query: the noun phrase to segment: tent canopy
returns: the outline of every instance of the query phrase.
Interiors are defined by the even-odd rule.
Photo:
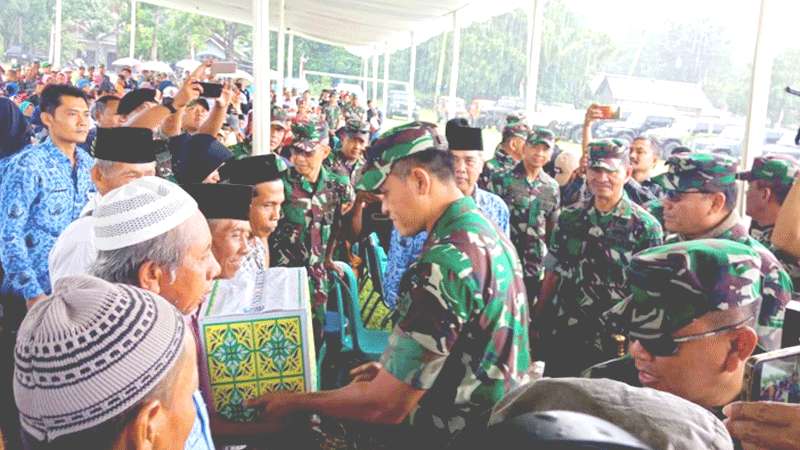
[[[410,44],[410,33],[414,33],[416,42],[421,42],[441,33],[452,29],[452,13],[458,10],[460,25],[464,27],[475,21],[487,19],[530,4],[531,0],[357,0],[285,0],[285,25],[293,34],[317,41],[343,47],[356,55],[365,56],[407,48]],[[254,24],[252,0],[140,0],[148,3],[249,25]],[[270,28],[274,31],[278,29],[280,0],[270,0]]]

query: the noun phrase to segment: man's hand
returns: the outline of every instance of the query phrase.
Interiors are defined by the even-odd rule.
[[[30,310],[34,305],[40,301],[44,300],[48,297],[47,296],[43,294],[37,296],[27,300],[26,303],[27,309]]]
[[[733,437],[742,441],[745,448],[763,448],[773,450],[784,450],[797,449],[800,442],[800,405],[772,402],[735,402],[723,408],[723,413],[728,417],[724,422],[728,430]]]
[[[349,374],[352,378],[352,383],[359,382],[368,382],[373,380],[377,376],[379,372],[382,368],[381,364],[377,362],[370,362],[359,366],[351,370]]]
[[[222,91],[220,95],[216,100],[217,106],[227,109],[230,104],[234,94],[231,88],[229,83],[224,83]]]
[[[245,401],[245,406],[256,409],[260,412],[257,422],[263,426],[262,432],[272,432],[284,430],[289,425],[291,416],[298,412],[296,406],[295,398],[298,394],[282,392],[264,393],[261,397]]]
[[[373,193],[366,191],[358,191],[356,195],[355,201],[356,205],[358,205],[362,207],[368,204],[381,201],[380,197]]]
[[[192,77],[188,77],[185,81],[176,95],[173,101],[173,106],[177,109],[184,108],[188,103],[197,98],[202,94],[202,86],[198,84],[196,78]]]
[[[603,119],[604,115],[603,116],[603,111],[600,106],[596,104],[592,104],[587,110],[585,116],[584,126],[589,126],[593,121]]]
[[[328,257],[326,257],[323,264],[325,269],[330,271],[331,270],[335,271],[343,280],[345,276],[345,275],[344,271],[337,265],[335,263],[332,258]]]

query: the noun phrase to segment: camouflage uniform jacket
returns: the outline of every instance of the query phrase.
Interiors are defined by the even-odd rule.
[[[774,225],[763,227],[759,227],[753,222],[750,231],[751,236],[773,252],[790,276],[794,289],[800,289],[800,260],[776,248],[771,241],[771,236],[774,229]]]
[[[544,258],[547,252],[546,239],[546,225],[548,221],[556,222],[560,205],[559,184],[542,170],[535,181],[529,181],[523,163],[518,163],[511,171],[495,173],[488,189],[502,198],[509,207],[511,239],[523,264],[524,277],[529,278],[541,279],[544,273]]]
[[[465,197],[452,203],[437,221],[418,260],[409,268],[400,285],[398,311],[399,321],[392,333],[381,361],[385,369],[398,379],[415,388],[427,391],[414,412],[409,416],[410,424],[430,448],[438,448],[456,432],[470,425],[485,425],[490,409],[511,389],[527,381],[530,358],[528,346],[528,309],[520,262],[510,242],[496,226],[480,212],[472,198]]]
[[[364,159],[359,159],[354,161],[350,161],[344,158],[340,149],[334,152],[331,152],[330,156],[324,160],[324,165],[332,172],[338,175],[346,178],[350,181],[351,185],[354,185],[354,179],[359,170],[364,166]]]
[[[750,235],[742,224],[738,214],[734,211],[721,223],[711,230],[695,239],[709,238],[728,239],[749,246],[762,256],[761,272],[763,277],[762,284],[762,303],[756,328],[759,339],[759,346],[767,350],[775,350],[780,348],[785,307],[791,297],[793,286],[790,276],[773,253]],[[688,239],[681,236],[670,236],[670,243]]]
[[[354,190],[348,179],[335,174],[322,166],[317,182],[314,186],[293,168],[285,172],[283,180],[285,200],[282,206],[283,213],[276,229],[270,237],[270,266],[295,267],[306,267],[309,272],[310,288],[313,305],[318,309],[326,303],[329,285],[327,273],[323,266],[326,247],[330,236],[332,226],[343,206],[354,201]],[[322,311],[314,311],[318,314]]]
[[[625,269],[635,253],[662,244],[663,240],[662,228],[656,219],[624,195],[612,211],[604,214],[596,209],[593,202],[581,203],[575,206],[562,209],[558,222],[550,237],[549,253],[545,261],[546,268],[559,276],[553,303],[556,307],[556,318],[553,324],[553,334],[576,332],[598,345],[599,319],[601,314],[629,295],[629,289]]]
[[[501,145],[498,145],[495,151],[494,158],[486,162],[477,183],[480,188],[488,190],[490,184],[494,174],[507,171],[513,169],[517,163],[502,147]]]
[[[338,128],[339,120],[341,113],[339,106],[336,102],[329,102],[322,107],[325,114],[325,120],[329,130],[334,131]]]
[[[585,177],[578,177],[571,182],[561,188],[561,193],[562,205],[569,206],[586,201],[592,197],[587,184]],[[648,189],[644,187],[635,180],[631,178],[624,184],[624,189],[629,199],[638,205],[643,205],[658,198]]]
[[[356,119],[363,121],[366,119],[366,111],[363,107],[359,106],[354,106],[351,104],[345,104],[342,108],[342,114],[345,120]]]

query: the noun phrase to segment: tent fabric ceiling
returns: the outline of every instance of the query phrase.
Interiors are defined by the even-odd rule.
[[[532,0],[304,0],[285,0],[285,26],[295,34],[310,39],[342,47],[359,56],[367,56],[389,50],[400,50],[409,46],[412,31],[418,43],[452,29],[452,13],[459,10],[459,20],[462,26],[508,12],[519,7],[531,7]],[[195,13],[249,25],[253,25],[252,0],[139,0],[151,4]],[[270,0],[270,27],[273,31],[278,29],[280,0]]]

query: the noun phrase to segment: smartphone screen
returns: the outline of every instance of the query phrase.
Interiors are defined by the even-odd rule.
[[[222,90],[222,84],[201,82],[200,85],[202,86],[203,92],[201,95],[202,97],[211,98],[216,98],[221,96]]]
[[[763,361],[761,365],[758,395],[758,400],[791,403],[800,403],[800,353],[782,358]]]

